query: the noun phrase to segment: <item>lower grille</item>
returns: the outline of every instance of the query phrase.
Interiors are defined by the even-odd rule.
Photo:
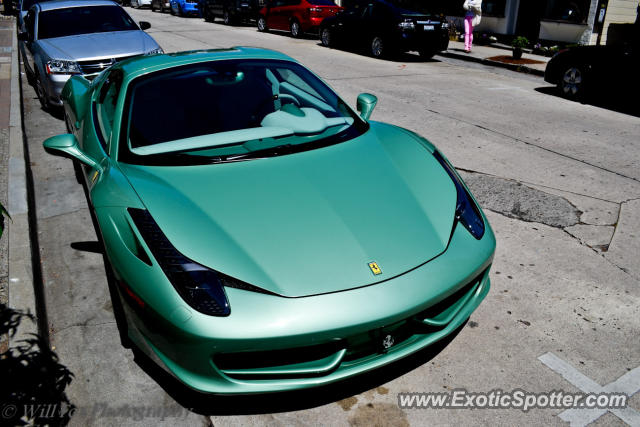
[[[362,361],[377,357],[387,352],[423,339],[444,329],[458,313],[476,293],[485,274],[485,270],[459,290],[427,309],[399,322],[352,336],[340,338],[325,344],[266,351],[250,351],[218,354],[214,356],[213,362],[225,375],[238,379],[260,380],[294,378],[316,377],[326,375],[339,368],[341,363],[348,365],[358,364]]]

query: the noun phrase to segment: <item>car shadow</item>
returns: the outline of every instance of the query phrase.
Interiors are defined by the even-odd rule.
[[[575,101],[580,103],[597,107],[637,117],[640,117],[640,105],[636,102],[634,102],[634,97],[630,96],[616,96],[604,94],[596,94],[582,101]],[[560,94],[555,86],[536,87],[534,90],[543,94],[556,97],[561,99],[565,99]]]
[[[93,253],[102,254],[103,253],[102,246],[99,241],[83,241],[79,242],[73,242],[69,245],[74,249],[80,251]]]
[[[180,382],[152,361],[144,354],[134,348],[134,362],[171,396],[179,404],[197,414],[212,416],[248,415],[295,411],[308,409],[340,401],[378,387],[412,371],[430,361],[449,345],[466,324],[466,322],[449,336],[434,344],[405,358],[378,369],[365,373],[353,378],[342,380],[332,384],[308,389],[267,394],[226,396],[205,394],[194,391]]]
[[[417,52],[403,52],[383,58],[378,58],[378,60],[391,62],[414,63],[438,63],[443,61],[434,58],[426,59],[422,59]],[[365,57],[374,58],[367,53],[364,49],[352,46],[340,46],[338,47],[330,47],[325,49],[330,49],[337,50],[354,54]],[[316,44],[321,47],[324,47],[320,41]]]

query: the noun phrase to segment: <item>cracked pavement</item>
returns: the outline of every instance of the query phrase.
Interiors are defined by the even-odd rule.
[[[249,399],[209,399],[208,409],[189,413],[183,418],[124,420],[130,425],[212,424],[217,425],[373,425],[564,424],[555,410],[402,410],[397,407],[397,392],[445,391],[460,388],[476,391],[524,389],[535,392],[576,389],[536,359],[551,351],[604,386],[640,364],[640,242],[638,228],[640,217],[640,118],[568,101],[535,90],[547,86],[542,79],[441,58],[424,63],[411,54],[398,61],[379,61],[356,53],[322,48],[314,39],[292,39],[281,33],[260,34],[252,27],[231,27],[141,10],[127,9],[135,19],[151,21],[150,33],[166,51],[250,45],[276,49],[293,56],[330,83],[342,97],[353,105],[359,92],[372,92],[380,99],[372,118],[409,128],[435,143],[459,170],[484,209],[497,235],[498,247],[491,274],[492,290],[465,328],[445,346],[362,381],[358,379],[330,391],[264,398],[272,407]],[[97,240],[82,188],[76,182],[71,161],[45,154],[41,144],[45,138],[65,131],[63,122],[41,110],[32,88],[23,80],[26,132],[32,159],[43,270],[52,344],[75,378],[67,392],[79,408],[101,403],[191,407],[180,390],[154,371],[135,361],[132,353],[121,346],[115,326],[101,254],[76,248]],[[72,419],[72,425],[119,425],[123,418],[91,419],[80,414]],[[596,421],[603,425],[618,425],[622,422],[609,412]],[[629,405],[640,410],[640,395],[633,396]]]

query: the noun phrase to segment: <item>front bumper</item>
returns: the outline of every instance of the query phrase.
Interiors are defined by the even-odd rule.
[[[51,74],[47,75],[43,82],[45,92],[48,97],[50,104],[56,106],[62,106],[63,104],[61,97],[62,90],[67,81],[69,80],[72,75],[70,74]]]
[[[232,315],[223,318],[206,316],[189,309],[177,298],[174,305],[168,305],[166,301],[172,288],[160,283],[166,280],[159,268],[151,268],[142,262],[138,265],[118,259],[126,255],[126,247],[118,248],[115,242],[109,242],[111,233],[103,233],[109,257],[116,268],[116,276],[125,282],[141,279],[140,272],[144,268],[144,281],[157,284],[155,292],[142,296],[148,305],[142,309],[125,304],[129,326],[129,336],[135,344],[170,373],[186,385],[200,392],[227,394],[248,394],[303,389],[331,383],[381,367],[422,349],[449,335],[465,322],[490,290],[489,271],[495,248],[495,238],[487,222],[487,229],[481,241],[476,240],[461,226],[456,226],[448,250],[433,260],[405,274],[378,284],[336,293],[300,298],[285,298],[226,287]],[[438,313],[428,313],[428,309],[446,299],[451,300],[456,292],[464,292],[464,297],[458,298]],[[385,350],[379,346],[386,335],[391,335],[398,343]],[[312,359],[297,358],[299,354],[306,354],[318,348],[318,358]],[[235,359],[248,361],[246,365],[229,363]],[[160,307],[158,312],[150,307]]]
[[[411,51],[430,50],[436,52],[444,51],[448,48],[449,40],[449,36],[447,31],[436,28],[435,30],[431,31],[418,30],[410,31],[399,31],[396,37],[396,44],[404,51]]]

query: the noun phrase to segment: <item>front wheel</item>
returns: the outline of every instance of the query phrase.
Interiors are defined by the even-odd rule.
[[[36,92],[42,108],[46,111],[48,111],[50,107],[50,104],[48,100],[48,96],[45,89],[40,76],[36,74],[35,79],[35,86]]]
[[[290,28],[291,36],[294,38],[299,38],[301,33],[300,26],[299,22],[297,20],[293,20],[291,23]]]
[[[387,47],[383,39],[379,36],[375,36],[371,41],[370,50],[371,55],[376,58],[383,58],[387,56]]]
[[[154,12],[155,12],[156,8],[155,10],[155,5],[153,1],[152,0],[150,7],[151,11]]]
[[[232,24],[232,20],[231,16],[229,12],[225,10],[223,13],[223,21],[225,25],[230,25]]]
[[[269,30],[268,29],[265,17],[264,16],[260,16],[258,19],[257,24],[258,31],[262,32],[266,32]]]
[[[432,49],[423,49],[419,51],[419,54],[422,60],[427,60],[432,59],[435,54],[436,54],[436,51]]]
[[[568,99],[577,100],[584,98],[585,86],[585,73],[583,68],[578,66],[571,66],[566,69],[558,85],[562,96]]]
[[[334,43],[332,31],[327,27],[321,29],[320,36],[322,45],[326,47],[333,47],[335,43]]]
[[[204,10],[203,11],[204,20],[207,22],[214,22],[215,18],[213,14],[209,11],[209,9],[205,6]]]

